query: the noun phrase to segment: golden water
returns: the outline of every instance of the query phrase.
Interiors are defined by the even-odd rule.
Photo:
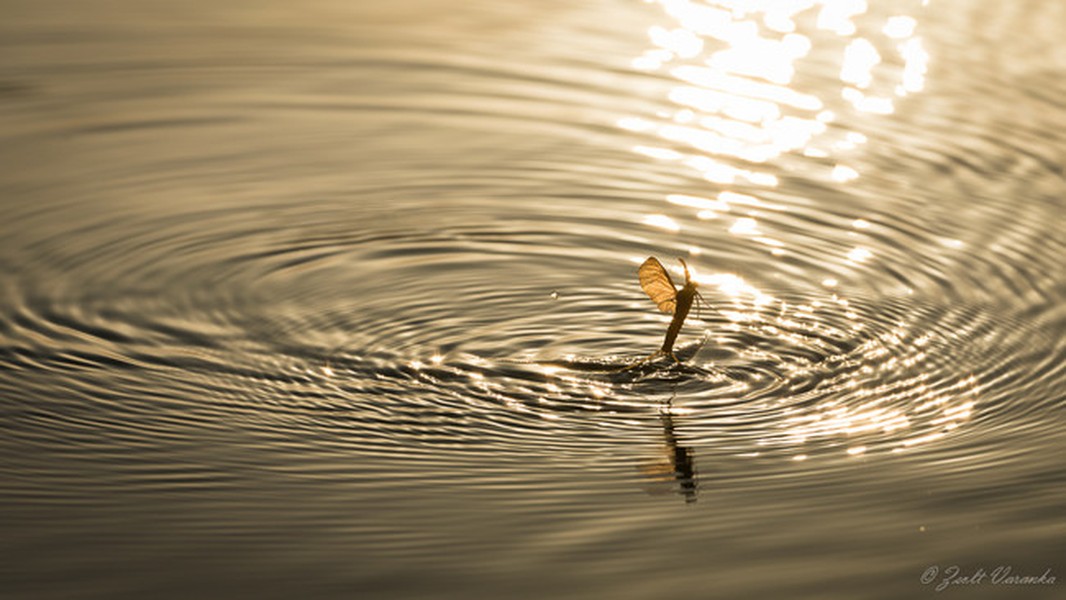
[[[10,597],[664,598],[909,598],[934,593],[920,577],[930,566],[1066,575],[1062,549],[1066,299],[1065,254],[1066,11],[1059,2],[654,1],[650,2],[118,2],[9,2],[0,25],[0,500],[5,568],[0,585]],[[639,289],[635,269],[649,255],[685,258],[709,306],[690,316],[677,345],[685,362],[619,370],[659,347],[668,321]],[[1052,597],[1064,588],[971,585],[966,597]]]

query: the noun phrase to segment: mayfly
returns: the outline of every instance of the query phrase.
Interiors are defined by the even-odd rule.
[[[674,315],[667,330],[665,338],[660,349],[642,362],[653,359],[661,354],[673,358],[675,362],[680,362],[673,352],[673,346],[693,303],[697,298],[702,299],[697,290],[697,283],[692,280],[688,267],[683,259],[678,259],[684,268],[685,278],[684,286],[678,291],[666,270],[656,257],[650,257],[639,267],[638,274],[641,288],[658,307],[661,312]]]

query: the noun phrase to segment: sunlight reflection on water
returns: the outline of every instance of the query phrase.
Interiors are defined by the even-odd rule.
[[[916,35],[916,18],[905,14],[887,17],[877,41],[883,48],[893,41],[896,61],[878,70],[884,60],[873,42],[860,35],[852,19],[868,10],[865,1],[842,0],[758,2],[655,0],[673,21],[671,29],[657,24],[648,28],[653,47],[632,62],[635,68],[651,71],[664,71],[682,83],[669,91],[669,99],[679,107],[671,113],[657,115],[657,120],[630,116],[618,121],[619,126],[630,131],[653,134],[671,143],[672,147],[639,146],[638,152],[657,158],[676,161],[699,170],[709,181],[720,183],[743,181],[760,186],[776,186],[778,178],[756,167],[791,151],[824,158],[841,145],[817,143],[835,117],[825,93],[831,90],[821,82],[814,93],[801,91],[804,86],[793,82],[798,62],[812,52],[812,37],[796,31],[805,28],[832,32],[851,39],[840,55],[840,95],[859,111],[882,114],[892,112],[892,97],[866,93],[871,89],[893,89],[898,98],[922,90],[928,57]],[[852,145],[866,138],[855,132],[844,133]],[[722,158],[743,160],[744,166]],[[823,42],[839,47],[834,39]],[[850,169],[840,164],[834,169]]]
[[[671,145],[660,147],[644,144],[634,149],[640,154],[697,168],[709,182],[725,185],[744,182],[757,188],[778,185],[779,175],[758,166],[788,153],[836,161],[828,177],[843,184],[858,179],[861,173],[843,163],[849,153],[868,139],[857,131],[836,131],[829,142],[821,140],[836,119],[828,93],[834,89],[821,83],[811,91],[794,81],[798,63],[812,52],[812,36],[839,53],[839,95],[860,113],[891,114],[893,98],[868,91],[891,89],[899,99],[922,90],[929,59],[916,32],[919,24],[914,16],[898,13],[884,18],[879,31],[867,22],[861,32],[854,20],[868,10],[864,0],[807,0],[763,2],[654,0],[672,20],[672,26],[652,25],[647,31],[653,47],[632,61],[636,69],[665,73],[679,82],[666,95],[678,107],[671,113],[660,113],[658,121],[637,116],[620,119],[617,125],[626,130],[659,137]],[[972,414],[972,376],[969,393],[929,390],[919,383],[912,397],[893,408],[877,408],[899,392],[896,383],[854,390],[855,402],[828,402],[785,420],[797,431],[789,437],[799,445],[818,436],[846,436],[873,429],[895,434],[897,451],[944,436]],[[751,187],[742,187],[749,194],[723,188],[714,199],[668,193],[668,203],[693,208],[701,221],[732,214],[727,230],[730,235],[754,237],[777,257],[787,252],[787,244],[762,232],[757,216],[766,210],[788,210],[761,201]],[[730,272],[693,277],[735,303],[718,309],[733,323],[759,323],[773,298]],[[781,300],[777,321],[790,323],[796,335],[817,333],[819,324],[789,315],[810,316],[810,306],[791,307]],[[644,224],[684,235],[682,225],[665,214],[650,214]],[[913,435],[906,430],[934,404],[941,412],[923,419],[937,431]],[[872,250],[858,245],[845,254],[852,265],[872,258]],[[878,345],[848,360],[876,359],[888,349]],[[849,455],[865,454],[867,446],[846,448]],[[833,31],[842,41],[817,35],[817,31]],[[838,287],[836,278],[824,278],[823,286]],[[751,298],[750,309],[738,303],[742,295]],[[868,222],[860,218],[854,220],[856,228],[868,228]],[[886,60],[877,47],[894,50]],[[846,307],[847,301],[834,294],[833,301]],[[922,357],[909,357],[910,367]]]

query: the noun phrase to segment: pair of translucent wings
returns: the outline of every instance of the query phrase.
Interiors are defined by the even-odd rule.
[[[670,314],[675,313],[677,291],[667,271],[657,258],[650,257],[639,267],[638,274],[641,287],[662,312]]]

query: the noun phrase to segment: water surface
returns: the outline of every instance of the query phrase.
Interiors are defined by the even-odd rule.
[[[1066,14],[1057,2],[731,2],[409,2],[375,3],[11,3],[0,27],[0,183],[4,220],[0,248],[0,447],[5,595],[30,598],[117,597],[902,598],[936,594],[919,579],[930,566],[1055,574],[1057,585],[971,585],[967,597],[1049,598],[1062,593],[1066,280],[1063,276]],[[687,259],[709,306],[691,316],[678,342],[683,361],[623,369],[658,348],[668,321],[639,290],[635,269],[648,255]]]

